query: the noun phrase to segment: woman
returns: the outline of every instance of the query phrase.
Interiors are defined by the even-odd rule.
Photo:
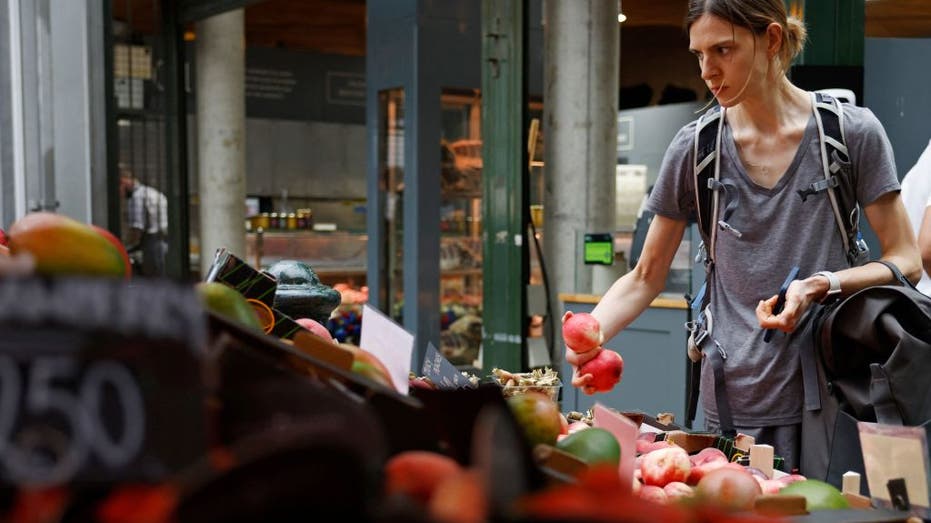
[[[758,443],[769,443],[786,459],[786,469],[797,468],[804,394],[800,355],[812,349],[808,310],[839,285],[843,296],[868,286],[893,282],[890,270],[879,264],[849,267],[828,196],[800,198],[797,193],[823,177],[819,140],[811,94],[793,85],[786,76],[787,68],[804,45],[805,29],[799,20],[788,17],[782,0],[691,0],[686,21],[691,51],[697,58],[702,77],[720,105],[724,123],[719,161],[721,181],[729,185],[736,205],[726,223],[741,234],[718,233],[709,307],[714,319],[713,338],[728,355],[723,364],[728,402],[736,430],[754,436]],[[690,216],[695,211],[692,166],[696,121],[681,129],[667,150],[647,208],[655,214],[637,267],[614,283],[593,311],[608,339],[630,324],[664,288],[666,276]],[[913,281],[919,276],[920,262],[899,192],[891,148],[880,123],[867,108],[845,107],[845,135],[853,166],[858,200],[880,242],[882,258],[896,264]],[[702,363],[701,396],[708,430],[720,431],[712,370],[707,356]],[[790,284],[783,311],[774,314],[775,294],[792,266],[800,266],[799,278]],[[576,369],[598,351],[578,355],[567,350],[567,359]],[[572,384],[591,394],[590,376],[576,373]],[[764,329],[784,331],[765,344]]]

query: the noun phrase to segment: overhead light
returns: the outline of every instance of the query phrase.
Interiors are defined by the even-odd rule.
[[[618,18],[618,23],[622,23],[626,21],[627,19],[626,15],[622,13],[619,12],[618,15],[617,20]]]

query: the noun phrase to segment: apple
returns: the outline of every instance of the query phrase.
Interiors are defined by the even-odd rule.
[[[636,449],[638,453],[643,454],[647,454],[661,449],[665,449],[677,446],[667,440],[663,440],[646,443],[641,443],[642,440],[638,439],[636,443]]]
[[[581,366],[578,371],[578,376],[583,376],[587,374],[592,374],[592,380],[587,384],[597,392],[606,392],[611,390],[621,379],[624,365],[622,356],[613,350],[601,350],[596,356]]]
[[[575,421],[567,426],[567,434],[572,434],[581,430],[586,430],[592,427],[583,421]]]
[[[597,319],[589,313],[574,313],[567,311],[563,317],[562,332],[564,340],[568,348],[578,353],[582,353],[587,352],[602,345],[604,340],[604,336]]]
[[[659,504],[667,504],[669,500],[668,496],[662,487],[651,485],[643,485],[638,492],[638,496],[642,499]]]
[[[727,509],[736,510],[751,510],[756,500],[762,493],[761,487],[751,474],[745,471],[727,466],[710,472],[701,479],[695,489],[696,497]]]
[[[462,468],[455,460],[444,455],[428,451],[411,450],[402,452],[391,457],[384,466],[384,484],[386,495],[402,494],[421,504],[426,505],[432,497],[438,485],[444,480],[461,472]]]
[[[686,483],[693,485],[697,484],[705,475],[713,470],[723,467],[729,463],[727,456],[721,450],[711,447],[709,447],[690,457],[692,467]]]
[[[642,456],[640,467],[643,480],[646,485],[664,486],[671,482],[684,482],[688,479],[691,467],[688,455],[682,447],[672,446],[668,448],[656,450]]]
[[[314,334],[328,341],[335,342],[334,338],[325,326],[314,320],[309,318],[298,318],[293,321],[299,325]]]
[[[675,481],[669,483],[663,487],[663,489],[670,501],[674,501],[685,498],[690,498],[694,496],[694,491],[692,487],[682,482]]]

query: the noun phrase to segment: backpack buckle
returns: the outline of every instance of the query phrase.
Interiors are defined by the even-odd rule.
[[[807,189],[797,191],[803,202],[807,201],[807,197],[839,186],[840,183],[836,175],[829,178],[824,179],[811,183]]]

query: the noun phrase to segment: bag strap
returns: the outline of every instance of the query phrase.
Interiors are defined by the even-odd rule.
[[[894,276],[896,281],[904,287],[910,288],[917,291],[917,289],[913,283],[905,277],[898,267],[893,263],[887,260],[878,259],[880,260],[872,260],[867,263],[878,263],[883,265],[890,269]]]
[[[886,374],[881,365],[877,363],[870,363],[871,378],[869,389],[870,402],[873,406],[877,421],[879,423],[902,426],[904,424],[902,415],[897,406]]]

